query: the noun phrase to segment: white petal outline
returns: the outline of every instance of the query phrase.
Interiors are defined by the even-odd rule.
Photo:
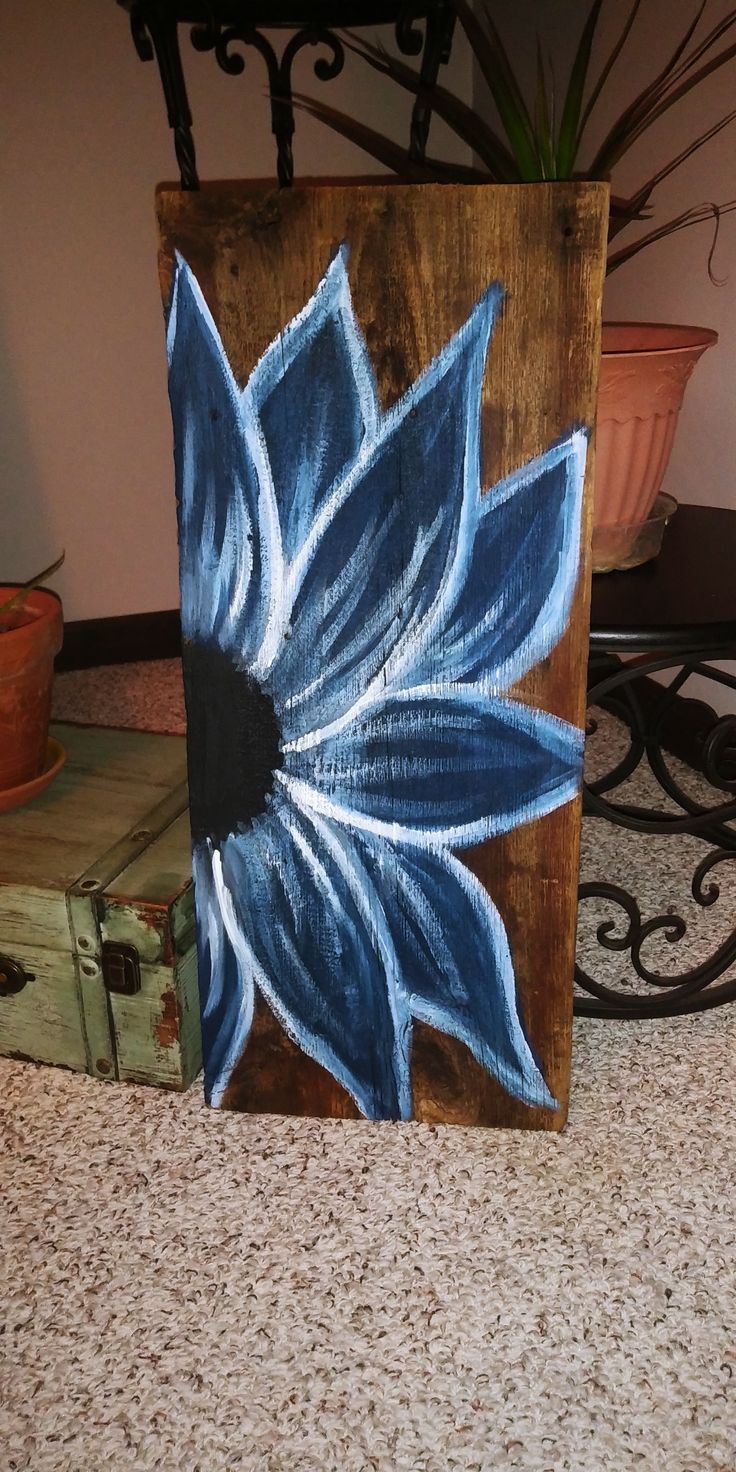
[[[527,637],[501,665],[479,674],[476,678],[490,693],[500,693],[506,690],[544,658],[558,642],[568,624],[579,571],[581,543],[581,521],[589,432],[585,429],[578,429],[498,483],[483,496],[481,506],[481,519],[489,516],[518,492],[531,486],[541,476],[563,461],[567,461],[566,492],[563,511],[564,527],[558,569],[547,597]],[[487,628],[492,627],[496,605],[490,605],[484,622]]]
[[[193,876],[198,926],[200,930],[202,942],[209,946],[209,983],[206,997],[202,997],[200,989],[201,1014],[203,1019],[208,1018],[221,1002],[223,991],[223,956],[221,916],[220,906],[215,901],[212,867],[213,844],[208,838],[204,845],[193,844],[192,856]],[[203,849],[208,859],[203,859]]]
[[[305,820],[314,827],[336,865],[372,941],[383,968],[382,976],[387,988],[389,1005],[394,1021],[394,1072],[401,1119],[412,1118],[412,1101],[409,1062],[411,1023],[409,1011],[398,992],[396,958],[389,931],[372,882],[357,855],[348,857],[338,833],[334,833],[312,811],[303,810]],[[286,1034],[300,1050],[328,1071],[347,1090],[364,1117],[371,1117],[345,1065],[326,1039],[312,1040],[279,996],[277,978],[270,976],[255,956],[250,943],[239,928],[231,894],[220,867],[218,893],[228,934],[232,942],[231,925],[238,933],[243,954],[249,958],[255,983]],[[271,816],[279,823],[313,875],[315,891],[326,895],[338,914],[343,904],[322,862],[298,824],[300,805],[295,803],[296,813],[292,815],[287,804],[281,803]],[[231,1072],[240,1055],[232,1045],[228,1052]],[[237,841],[227,838],[224,846],[232,844],[237,854]],[[362,884],[356,871],[358,863],[362,870]],[[227,1084],[227,1079],[219,1092],[221,1097]],[[372,894],[376,905],[369,903]],[[246,1032],[240,1050],[248,1037]]]
[[[213,885],[221,920],[235,955],[243,990],[237,1023],[230,1036],[218,1074],[211,1086],[210,1096],[213,1107],[220,1107],[234,1068],[242,1056],[252,1027],[255,1002],[254,980],[259,967],[237,922],[232,897],[224,882],[222,871],[222,861],[220,851],[207,842],[211,860]]]
[[[275,777],[293,801],[298,802],[309,814],[318,813],[355,831],[363,831],[384,837],[397,844],[464,848],[546,815],[580,795],[582,770],[557,786],[554,790],[500,814],[492,814],[471,823],[424,828],[373,818],[330,798],[306,780],[288,772],[288,759],[284,769],[276,770]],[[490,695],[478,685],[451,685],[431,684],[406,690],[388,691],[386,696],[394,703],[441,699],[460,705],[490,706],[512,714],[508,724],[533,737],[546,731],[552,745],[561,739],[573,743],[578,750],[581,767],[585,733],[578,727],[544,710],[507,698]],[[284,748],[285,754],[305,748],[297,741]],[[382,705],[381,699],[372,699],[370,709],[377,713]]]
[[[483,1068],[497,1078],[509,1094],[532,1106],[557,1109],[557,1102],[547,1087],[524,1033],[518,1013],[514,971],[506,928],[499,912],[482,884],[472,872],[448,851],[441,849],[433,855],[464,892],[482,929],[490,932],[489,952],[495,966],[501,1002],[506,1019],[507,1032],[517,1053],[526,1065],[526,1074],[520,1069],[517,1075],[494,1051],[491,1045],[480,1039],[449,1010],[418,996],[414,991],[408,996],[413,1017],[431,1026],[438,1031],[455,1037],[465,1044]],[[404,868],[404,884],[416,913],[420,915],[426,902],[424,891]],[[530,1097],[529,1079],[538,1078],[536,1097]]]
[[[408,1120],[412,1118],[412,1095],[410,1073],[411,1018],[398,984],[398,967],[394,947],[384,913],[368,873],[360,860],[361,876],[357,873],[358,856],[354,849],[351,855],[345,853],[341,834],[314,812],[310,812],[307,816],[339,870],[368,933],[375,941],[383,967],[383,976],[387,989],[390,1010],[395,1025],[394,1068],[401,1119]]]
[[[335,516],[383,453],[388,439],[409,415],[412,409],[425,398],[450,371],[471,336],[476,332],[479,317],[484,326],[478,340],[484,344],[482,354],[476,354],[484,364],[489,339],[503,295],[500,283],[491,283],[460,328],[420,374],[404,395],[379,421],[374,438],[366,438],[346,477],[337,483],[318,511],[309,534],[288,570],[281,611],[281,624],[268,645],[268,659],[261,662],[261,678],[265,677],[275,662],[303,581],[323,538]],[[461,529],[455,559],[446,571],[448,585],[458,581],[469,556],[479,500],[479,482],[477,476],[477,439],[471,450],[471,460],[475,460],[476,478],[472,491],[466,476],[463,488],[464,503],[461,515]],[[466,425],[466,437],[478,436],[478,424],[477,419]],[[434,601],[442,600],[443,607],[447,595],[442,587]],[[422,649],[431,629],[433,622],[422,635]],[[385,685],[382,671],[373,683]]]
[[[235,410],[239,413],[244,439],[255,470],[258,487],[258,527],[253,529],[260,535],[264,586],[259,590],[264,632],[260,650],[251,666],[255,677],[259,676],[263,648],[268,646],[271,636],[271,626],[279,620],[280,595],[285,583],[284,555],[276,499],[265,442],[248,384],[243,392],[238,388],[218,331],[195,275],[182,255],[177,251],[167,327],[167,357],[171,367],[176,339],[180,284],[184,278],[192,295],[204,333],[209,339],[222,368]],[[241,600],[240,606],[234,601],[225,617],[225,625],[233,637],[247,587],[240,567],[236,588]],[[185,503],[185,490],[194,480],[185,458],[182,479],[182,515],[186,516],[190,508]],[[218,638],[217,608],[212,608],[213,627],[200,627],[198,634]],[[230,551],[233,556],[238,556],[239,539]],[[228,550],[224,543],[220,553],[224,560]]]
[[[372,619],[365,620],[359,632],[337,662],[302,688],[297,695],[289,698],[284,711],[284,727],[288,728],[294,712],[319,689],[342,675],[353,659],[359,646],[369,644],[373,637],[379,635],[385,623],[385,600],[376,606]],[[417,535],[411,556],[403,570],[400,582],[392,590],[391,602],[400,604],[409,596],[429,552],[441,529],[442,516],[439,511],[433,524]],[[370,557],[362,554],[364,544],[360,544],[355,554],[356,573],[353,577],[354,598],[343,602],[343,616],[339,625],[337,620],[330,624],[330,632],[338,639],[345,619],[349,618],[361,596],[371,575]],[[370,699],[373,694],[384,692],[387,681],[385,664],[358,700]],[[341,572],[335,591],[339,597],[341,580],[351,577],[352,559]],[[339,725],[355,708],[354,701],[334,724]],[[311,733],[306,733],[293,741],[302,740],[309,744]],[[292,746],[292,741],[287,738],[282,749],[286,750]],[[407,637],[405,628],[399,636],[400,641]]]
[[[356,319],[350,290],[347,267],[350,252],[347,243],[343,242],[307,304],[282,330],[265,351],[254,367],[247,385],[257,412],[276,386],[286,370],[313,341],[332,316],[339,320],[350,361],[367,439],[375,435],[378,422],[379,410],[374,371],[362,333]]]

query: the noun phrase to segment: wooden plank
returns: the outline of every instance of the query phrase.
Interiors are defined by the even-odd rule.
[[[64,894],[44,889],[34,885],[19,885],[3,882],[0,886],[0,952],[13,956],[18,945],[27,944],[30,937],[42,937],[46,948],[66,951],[69,947],[68,919]]]
[[[0,885],[26,886],[64,892],[93,863],[136,824],[187,775],[182,737],[59,724],[51,729],[67,750],[68,762],[48,791],[25,808],[0,816]]]
[[[192,948],[187,956],[179,961],[176,968],[142,965],[141,970],[141,990],[132,997],[111,994],[109,999],[114,1031],[118,1078],[122,1081],[139,1082],[172,1089],[186,1089],[199,1071],[201,1060],[196,950]]]
[[[525,186],[386,186],[376,182],[368,187],[334,185],[277,192],[253,185],[212,187],[196,195],[164,190],[158,196],[161,287],[168,303],[177,250],[199,284],[238,386],[246,383],[259,360],[311,298],[341,243],[349,243],[348,278],[357,321],[375,372],[383,412],[401,399],[472,314],[491,281],[502,282],[506,298],[488,350],[481,420],[482,488],[493,486],[567,435],[594,423],[608,192],[601,184]],[[473,848],[462,847],[461,861],[478,876],[499,911],[508,936],[521,1021],[556,1107],[540,1108],[509,1094],[458,1038],[415,1018],[411,1051],[412,1116],[423,1120],[561,1128],[567,1113],[580,805],[571,800]],[[272,1012],[285,978],[274,965],[269,1008],[260,994],[246,1050],[217,1099],[229,1106],[342,1115],[356,1111],[344,1087],[286,1039]],[[566,630],[514,687],[514,698],[582,728],[585,707],[592,457],[588,450],[579,575]],[[224,784],[227,766],[207,725],[213,686],[213,670],[200,661],[189,676],[190,762],[204,779],[218,766]],[[412,502],[424,489],[410,483],[395,534],[412,550]],[[253,931],[247,896],[236,892],[229,926]],[[283,411],[284,435],[298,434],[304,402]],[[223,408],[212,400],[211,419],[216,424]],[[180,419],[180,496],[184,433]],[[499,589],[490,581],[489,606]],[[216,458],[218,430],[210,432]],[[280,352],[288,361],[288,335]],[[198,413],[194,394],[188,413]],[[575,540],[568,527],[566,549]]]
[[[185,954],[194,942],[194,905],[191,878],[191,845],[188,812],[176,819],[108,885],[104,898],[101,926],[103,940],[122,941],[136,945],[144,962],[173,964],[175,955]]]
[[[87,1056],[75,970],[71,955],[33,943],[15,942],[12,954],[14,959],[36,978],[13,996],[0,998],[0,1055],[26,1058],[49,1064],[62,1065],[78,1071],[87,1071]]]

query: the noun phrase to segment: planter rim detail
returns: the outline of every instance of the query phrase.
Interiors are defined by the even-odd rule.
[[[19,647],[26,642],[28,627],[41,621],[52,621],[62,616],[62,602],[60,596],[51,590],[38,586],[28,592],[19,611],[32,614],[14,627],[7,629],[2,628],[0,614],[0,636],[5,651],[12,650],[14,645]],[[0,584],[0,605],[11,597],[24,585],[12,584]]]
[[[622,321],[603,321],[602,326],[602,352],[606,357],[655,355],[663,353],[688,353],[699,348],[704,349],[718,342],[718,332],[713,329],[691,325],[626,320]]]

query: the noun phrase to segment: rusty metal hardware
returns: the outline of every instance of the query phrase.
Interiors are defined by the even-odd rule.
[[[114,942],[103,942],[101,949],[101,963],[103,978],[107,991],[116,995],[131,996],[135,995],[141,990],[140,960],[137,948],[130,944]]]
[[[5,955],[0,954],[0,998],[17,994],[24,989],[27,983],[35,980],[35,974],[25,970],[22,964]]]

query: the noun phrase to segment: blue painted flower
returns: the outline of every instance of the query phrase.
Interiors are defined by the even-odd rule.
[[[338,1079],[369,1118],[411,1117],[410,1045],[414,1018],[460,1039],[511,1094],[537,1106],[554,1106],[518,1017],[512,961],[504,925],[487,892],[452,852],[549,812],[578,792],[583,733],[503,693],[555,646],[567,623],[576,578],[586,434],[578,429],[482,497],[479,476],[480,401],[489,337],[503,294],[491,285],[460,330],[390,412],[380,411],[370,361],[352,309],[343,246],[303,311],[267,350],[241,392],[193,274],[179,257],[167,326],[179,513],[183,631],[190,745],[190,782],[207,1097],[218,1104],[247,1041],[259,992],[291,1038]]]

